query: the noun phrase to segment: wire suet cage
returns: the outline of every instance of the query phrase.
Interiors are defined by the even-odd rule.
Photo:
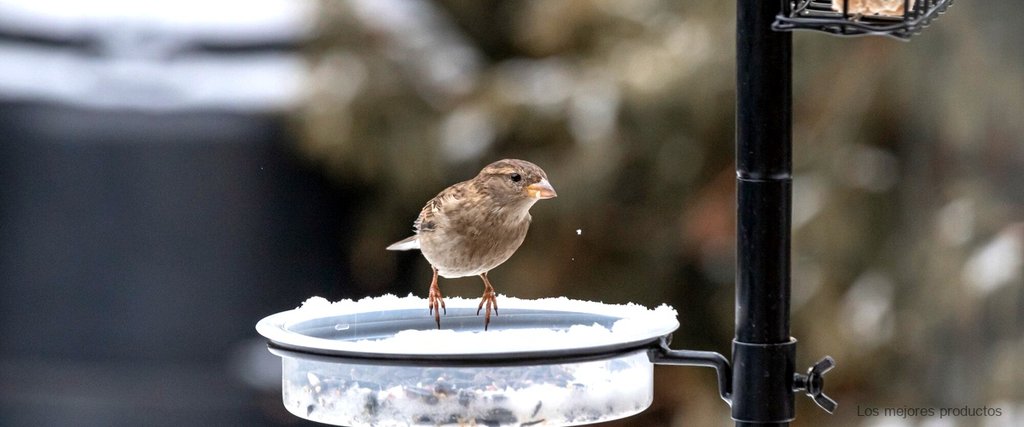
[[[772,28],[779,31],[802,30],[815,30],[843,36],[881,35],[903,40],[907,40],[916,35],[947,10],[954,0],[783,0],[781,13],[777,16]]]

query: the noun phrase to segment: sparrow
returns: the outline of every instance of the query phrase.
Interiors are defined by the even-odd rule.
[[[406,250],[419,249],[431,266],[433,274],[428,296],[428,313],[433,314],[440,330],[440,311],[446,309],[438,284],[438,276],[452,278],[478,276],[483,280],[484,290],[476,315],[486,307],[484,329],[488,329],[492,307],[496,316],[498,311],[495,291],[488,277],[488,272],[508,260],[524,241],[531,219],[529,210],[538,200],[554,198],[557,194],[541,168],[527,160],[505,159],[486,165],[475,178],[449,186],[425,204],[413,224],[415,234],[388,246],[386,250]]]

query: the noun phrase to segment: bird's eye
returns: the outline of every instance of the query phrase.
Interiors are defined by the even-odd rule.
[[[511,181],[516,182],[522,181],[521,180],[522,178],[520,174],[516,173],[512,173],[510,176]]]

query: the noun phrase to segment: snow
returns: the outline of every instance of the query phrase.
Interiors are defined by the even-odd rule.
[[[606,304],[598,302],[574,300],[565,297],[530,300],[498,295],[500,310],[497,317],[493,317],[490,330],[473,330],[431,329],[433,322],[427,311],[427,299],[411,296],[401,297],[390,295],[332,302],[320,297],[311,297],[298,308],[268,317],[257,325],[257,331],[272,341],[294,346],[349,352],[401,355],[456,355],[578,349],[639,342],[669,334],[678,327],[676,310],[665,304],[652,309],[636,304]],[[311,320],[342,316],[358,319],[362,313],[379,318],[382,311],[422,310],[424,328],[403,330],[382,339],[343,340],[314,337],[303,333],[295,326]],[[618,319],[609,327],[598,324],[577,324],[564,328],[533,327],[503,330],[499,321],[503,312],[507,315],[517,309],[594,314]],[[448,316],[462,309],[476,311],[479,301],[475,298],[445,297]],[[335,324],[334,329],[340,331],[358,327],[358,321],[352,324],[344,323]],[[446,327],[445,315],[441,315],[441,327]]]

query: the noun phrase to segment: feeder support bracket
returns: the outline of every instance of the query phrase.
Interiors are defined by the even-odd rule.
[[[731,405],[732,401],[732,371],[728,359],[720,353],[707,351],[685,350],[674,350],[669,348],[670,337],[662,337],[659,347],[650,350],[649,357],[654,364],[681,366],[698,366],[711,367],[716,370],[718,387],[720,396],[723,400]]]

